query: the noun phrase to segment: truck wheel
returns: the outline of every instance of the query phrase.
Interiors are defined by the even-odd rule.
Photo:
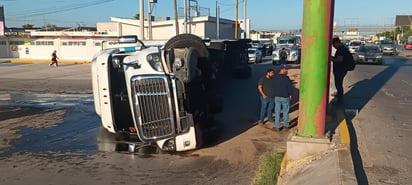
[[[168,50],[174,48],[184,48],[191,47],[195,48],[197,52],[199,55],[199,57],[206,58],[208,57],[208,51],[206,46],[201,38],[197,36],[190,34],[179,34],[181,35],[177,35],[168,40],[164,46],[165,50]]]

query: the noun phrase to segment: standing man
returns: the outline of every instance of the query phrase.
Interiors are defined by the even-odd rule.
[[[283,111],[284,129],[285,131],[289,130],[289,116],[290,100],[292,99],[293,87],[292,82],[288,76],[287,75],[287,69],[286,65],[280,65],[279,68],[279,74],[274,76],[273,81],[273,85],[272,85],[274,96],[275,94],[275,126],[274,128],[276,131],[280,131],[280,114],[281,108]]]
[[[51,60],[52,62],[48,65],[51,66],[54,64],[57,66],[55,67],[58,67],[58,63],[57,59],[58,59],[57,55],[57,51],[55,49],[51,55]]]
[[[279,53],[279,54],[281,65],[286,65],[286,61],[288,56],[288,53],[285,48],[282,48],[280,52]]]
[[[332,40],[332,44],[336,51],[335,55],[332,59],[333,63],[333,71],[335,83],[335,86],[337,90],[337,96],[336,94],[337,102],[337,103],[342,104],[343,104],[343,93],[344,95],[343,88],[343,82],[344,78],[348,71],[347,69],[347,65],[346,64],[350,62],[352,56],[348,49],[341,42],[339,38],[333,38]]]
[[[259,79],[258,84],[258,91],[260,94],[261,106],[260,113],[260,117],[259,124],[263,124],[265,115],[267,114],[268,120],[269,122],[273,122],[272,111],[273,113],[274,100],[273,87],[273,82],[272,80],[275,74],[274,70],[270,68],[266,71],[266,72],[264,76]]]

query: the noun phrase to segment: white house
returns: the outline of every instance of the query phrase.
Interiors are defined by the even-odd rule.
[[[104,48],[113,41],[117,40],[117,37],[124,35],[138,35],[139,27],[139,20],[123,18],[111,17],[112,22],[96,24],[96,31],[89,31],[85,30],[79,31],[69,30],[53,31],[25,30],[5,32],[3,36],[0,36],[0,58],[42,59],[49,59],[52,52],[56,49],[60,59],[65,60],[91,60],[94,54]],[[204,39],[208,38],[215,39],[219,35],[219,39],[234,39],[235,27],[235,20],[219,19],[219,33],[217,30],[217,17],[204,16],[202,17],[193,17],[187,25],[188,33],[194,34]],[[167,40],[176,35],[175,20],[164,20],[162,21],[152,21],[152,36],[153,40]],[[178,19],[179,34],[184,33],[185,29],[183,19]],[[145,38],[139,38],[140,40],[148,40],[148,22],[146,21],[144,27],[144,32]]]

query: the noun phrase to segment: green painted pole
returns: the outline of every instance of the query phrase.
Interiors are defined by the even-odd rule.
[[[302,136],[313,137],[318,137],[324,135],[325,130],[326,108],[328,100],[329,85],[329,77],[328,73],[329,69],[330,53],[331,48],[330,39],[332,35],[332,27],[334,0],[304,0],[303,24],[302,45],[301,79],[300,90],[299,114],[298,125],[298,134]]]

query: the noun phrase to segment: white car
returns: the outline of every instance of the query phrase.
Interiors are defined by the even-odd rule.
[[[272,53],[272,64],[275,65],[280,62],[280,51],[284,48],[286,51],[287,55],[286,62],[289,63],[294,63],[296,64],[300,62],[300,51],[299,47],[295,45],[293,46],[289,46],[283,45],[285,46],[279,45]]]
[[[362,44],[363,46],[362,41],[358,40],[351,40],[348,45],[349,48],[348,48],[350,52],[351,53],[353,54],[357,52],[358,49]]]
[[[254,47],[250,48],[248,48],[248,56],[249,58],[248,63],[252,63],[254,64],[262,62],[262,49]]]

